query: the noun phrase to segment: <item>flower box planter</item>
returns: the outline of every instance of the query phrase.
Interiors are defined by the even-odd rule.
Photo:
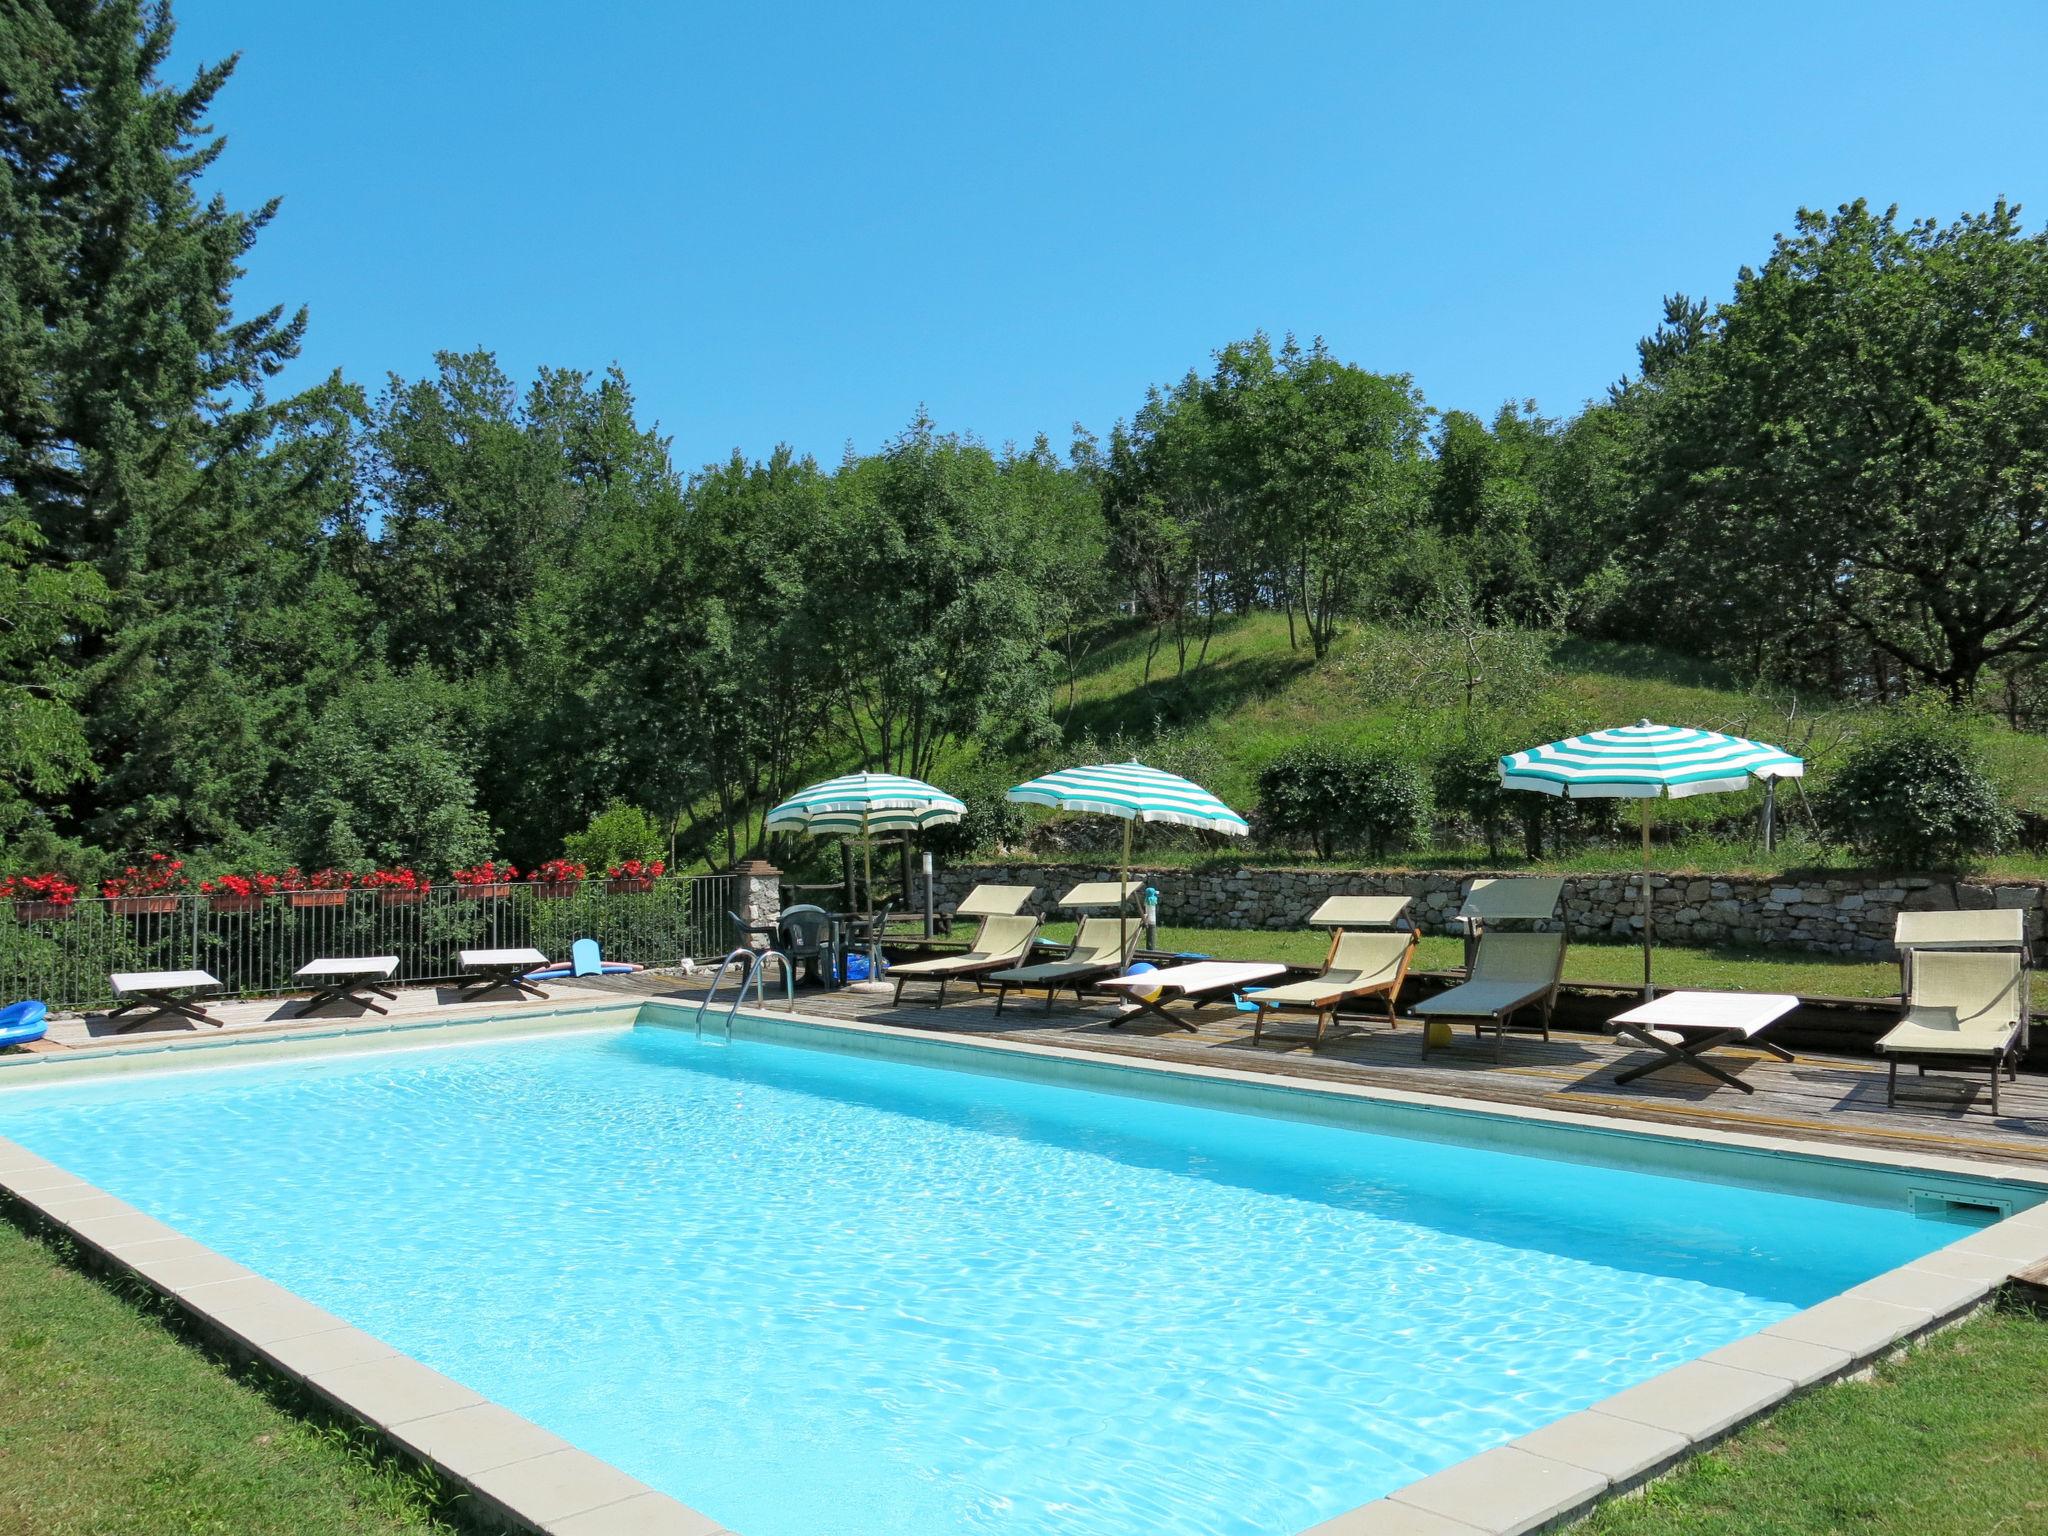
[[[643,894],[653,892],[656,877],[650,876],[607,878],[606,889],[609,894]]]
[[[422,905],[427,898],[427,891],[423,889],[387,888],[379,891],[379,902],[385,908],[411,907]]]
[[[578,895],[584,883],[579,880],[561,880],[559,881],[540,881],[528,882],[528,888],[538,897],[544,899],[563,899]]]
[[[287,903],[294,908],[332,908],[344,905],[348,894],[346,890],[300,890],[286,893]]]
[[[76,908],[72,902],[60,902],[52,900],[16,900],[13,905],[15,919],[20,922],[70,920],[75,914]]]
[[[494,882],[457,886],[457,894],[459,899],[471,901],[480,901],[502,899],[509,897],[512,891],[512,884],[508,882]]]
[[[216,913],[239,914],[257,911],[262,908],[265,898],[261,893],[241,894],[208,894],[206,898],[210,909]]]
[[[153,895],[149,896],[125,896],[104,898],[113,914],[128,917],[169,915],[177,910],[180,898],[174,895]]]

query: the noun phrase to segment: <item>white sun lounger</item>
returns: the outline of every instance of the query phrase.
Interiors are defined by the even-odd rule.
[[[1606,1025],[1611,1032],[1657,1053],[1657,1059],[1616,1075],[1615,1084],[1625,1084],[1678,1066],[1691,1067],[1744,1092],[1754,1093],[1753,1086],[1703,1058],[1708,1051],[1739,1042],[1754,1046],[1785,1062],[1793,1061],[1792,1054],[1761,1036],[1786,1014],[1799,1007],[1799,998],[1789,995],[1681,990],[1667,993],[1615,1016]]]
[[[1518,933],[1482,932],[1467,981],[1417,1005],[1411,1012],[1422,1019],[1470,1020],[1477,1037],[1489,1029],[1495,1034],[1495,1060],[1502,1056],[1504,1037],[1514,1013],[1531,1006],[1540,1008],[1538,1028],[1547,1042],[1550,1019],[1561,975],[1567,936],[1560,932]],[[1424,1031],[1423,1052],[1430,1050],[1428,1031]]]
[[[118,1027],[117,1033],[172,1016],[220,1027],[223,1022],[206,1011],[189,994],[220,989],[221,982],[205,970],[192,970],[139,973],[112,973],[109,979],[114,994],[123,1001],[105,1016],[111,1020],[142,1009],[150,1010]]]
[[[1931,950],[1917,954],[1911,968],[1910,990],[1903,1018],[1877,1044],[1888,1061],[1887,1105],[1897,1103],[1897,1067],[1902,1062],[1917,1066],[1923,1076],[1928,1066],[1952,1068],[1971,1065],[1989,1067],[1992,1113],[1998,1115],[2000,1071],[2014,1079],[2028,1001],[2024,989],[2026,969],[2019,953]]]
[[[975,940],[964,953],[895,965],[889,973],[896,985],[892,1004],[900,1007],[904,986],[910,981],[936,981],[940,985],[935,1006],[943,1006],[947,985],[955,980],[984,978],[991,972],[1015,967],[1029,955],[1040,921],[1031,915],[984,915]],[[1009,888],[1025,890],[1027,897],[1031,888]]]
[[[1112,1028],[1148,1011],[1178,1027],[1196,1032],[1197,1026],[1166,1011],[1166,1003],[1177,1001],[1195,1005],[1286,974],[1286,966],[1274,963],[1201,961],[1169,966],[1135,976],[1114,977],[1100,983],[1101,987],[1125,993],[1137,1005],[1110,1022]]]
[[[371,995],[395,1002],[395,993],[381,985],[394,977],[399,965],[398,956],[380,956],[323,958],[312,961],[295,972],[294,979],[312,985],[316,990],[298,1010],[297,1016],[305,1016],[330,1002],[346,1001],[381,1015],[390,1011],[371,1000]]]

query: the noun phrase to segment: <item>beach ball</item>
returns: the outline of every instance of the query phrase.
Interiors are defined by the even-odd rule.
[[[1151,963],[1141,961],[1134,964],[1126,971],[1125,976],[1135,976],[1156,971],[1157,967]],[[1132,989],[1133,995],[1145,1001],[1155,1001],[1162,995],[1164,988],[1155,987],[1147,991]]]

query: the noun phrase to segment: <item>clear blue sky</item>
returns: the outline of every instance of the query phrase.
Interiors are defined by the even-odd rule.
[[[489,346],[522,381],[541,363],[596,369],[616,360],[686,466],[786,441],[831,463],[845,444],[874,449],[926,405],[941,426],[1001,442],[1109,425],[1225,342],[1256,330],[1324,336],[1347,361],[1413,374],[1433,404],[1488,413],[1512,397],[1566,414],[1627,370],[1667,291],[1721,296],[1802,203],[1829,207],[1857,196],[1946,219],[2005,194],[2048,216],[2048,4],[1498,4],[694,5],[456,0],[180,0],[178,70],[239,48],[245,59],[214,114],[232,144],[212,183],[240,204],[283,193],[283,210],[253,256],[244,303],[308,303],[312,330],[291,384],[339,369],[365,383],[427,371],[435,350]]]

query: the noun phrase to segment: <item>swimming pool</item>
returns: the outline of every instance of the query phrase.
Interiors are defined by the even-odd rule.
[[[609,1026],[538,1037],[59,1083],[0,1092],[0,1132],[746,1535],[1293,1532],[1591,1403],[1949,1242],[1957,1230],[1902,1208],[1761,1190],[1181,1102],[1169,1084],[1121,1094],[930,1064],[960,1059],[909,1039],[878,1055],[803,1048],[789,1025],[721,1046],[674,1028]]]

